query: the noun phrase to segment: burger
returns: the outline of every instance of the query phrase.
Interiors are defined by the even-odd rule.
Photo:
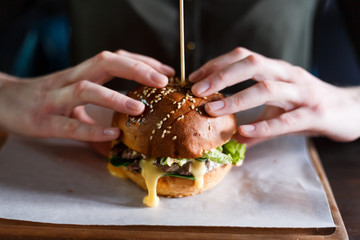
[[[129,178],[142,188],[148,191],[148,195],[144,198],[143,203],[148,206],[156,206],[159,201],[158,195],[169,197],[182,197],[196,194],[213,187],[220,182],[233,166],[240,166],[243,162],[246,146],[230,139],[236,131],[236,120],[234,114],[215,117],[209,116],[204,110],[205,103],[225,98],[222,94],[216,93],[206,97],[197,97],[192,94],[189,85],[183,87],[171,78],[169,85],[160,89],[143,86],[139,86],[128,93],[128,96],[144,103],[146,107],[144,113],[138,116],[132,116],[116,112],[113,117],[113,126],[121,129],[120,137],[112,143],[108,166],[109,171],[112,175],[123,178]]]

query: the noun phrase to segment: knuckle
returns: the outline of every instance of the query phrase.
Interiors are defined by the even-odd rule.
[[[299,120],[301,116],[296,112],[292,112],[292,114],[283,114],[280,116],[279,117],[281,125],[289,129],[293,128],[298,120]]]
[[[217,74],[217,79],[218,79],[222,82],[226,81],[226,80],[228,76],[228,74],[226,70],[220,70]]]
[[[233,52],[235,55],[240,56],[244,55],[244,53],[248,50],[246,48],[242,47],[236,47],[233,51]]]
[[[266,81],[263,81],[259,83],[261,88],[262,92],[268,95],[269,96],[274,95],[276,91],[276,86],[275,88],[274,82],[268,80],[264,80]]]
[[[82,95],[87,88],[88,88],[89,83],[90,82],[86,80],[82,80],[78,82],[74,85],[73,91],[73,95],[77,97],[83,96]]]
[[[71,136],[75,135],[78,130],[78,129],[80,125],[80,124],[77,120],[73,119],[68,119],[63,128],[63,130],[66,136]]]
[[[242,94],[238,94],[236,95],[231,98],[231,103],[229,103],[233,106],[241,106],[244,102],[244,98]]]
[[[105,98],[105,105],[110,106],[116,106],[118,102],[117,99],[118,101],[118,94],[117,92],[113,92],[111,93],[107,96]]]
[[[116,50],[115,53],[118,55],[124,55],[128,52],[123,49],[118,49],[120,50]]]
[[[98,54],[97,54],[95,58],[97,62],[102,62],[107,61],[112,54],[110,51],[105,51],[107,50],[103,51]]]
[[[260,127],[261,133],[262,131],[265,136],[270,136],[271,134],[271,128],[268,121],[263,121]]]
[[[206,65],[204,66],[206,70],[210,70],[215,71],[219,69],[220,69],[221,66],[220,65],[217,61],[211,61]]]
[[[306,78],[307,74],[306,70],[301,67],[297,66],[293,66],[292,69],[293,67],[293,71],[294,75],[302,79]]]
[[[96,139],[97,135],[98,135],[98,131],[97,127],[93,126],[90,126],[89,129],[88,134],[88,138],[91,140]]]
[[[136,73],[144,72],[145,70],[144,64],[140,62],[135,62],[132,66],[132,71]]]
[[[259,56],[252,54],[253,55],[249,55],[246,59],[249,64],[254,65],[259,65],[261,62],[262,61],[260,56]]]

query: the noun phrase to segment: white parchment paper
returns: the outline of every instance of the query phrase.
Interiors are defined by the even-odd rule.
[[[141,202],[146,193],[131,182],[110,176],[106,168],[106,160],[94,153],[86,144],[70,140],[48,139],[33,139],[11,136],[0,152],[0,218],[35,221],[39,222],[71,224],[110,225],[166,225],[280,227],[304,228],[313,227],[333,227],[334,225],[325,193],[307,153],[305,138],[292,136],[281,137],[258,145],[247,152],[244,165],[239,168],[234,168],[218,186],[213,189],[196,196],[176,199],[162,198],[158,208],[147,208]]]

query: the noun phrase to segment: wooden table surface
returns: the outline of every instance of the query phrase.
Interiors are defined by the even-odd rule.
[[[360,239],[360,140],[349,143],[341,143],[333,142],[327,139],[321,138],[315,138],[314,142],[318,152],[332,189],[341,214],[350,239]]]

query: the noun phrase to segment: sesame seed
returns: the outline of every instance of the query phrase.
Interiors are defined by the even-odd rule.
[[[161,121],[158,123],[162,125],[163,123],[163,121]]]
[[[203,99],[207,99],[207,97],[203,97]]]
[[[168,130],[166,130],[166,134],[170,134],[170,131]]]
[[[181,115],[181,116],[177,118],[177,122],[178,121],[184,118],[184,115]]]
[[[153,138],[153,136],[150,136],[150,142]]]
[[[173,104],[176,104],[178,102],[174,101]]]
[[[196,107],[193,105],[192,104],[190,108],[193,109]]]
[[[163,120],[164,121],[168,120],[167,119],[166,116]]]
[[[151,109],[150,112],[151,113],[155,110],[153,109]]]
[[[157,103],[158,102],[155,98],[154,102]]]
[[[153,106],[153,105],[149,105],[149,106],[152,110]]]
[[[155,130],[156,129],[152,130],[152,134],[155,134]]]
[[[200,110],[198,108],[194,108],[196,109],[194,110],[198,112]]]
[[[171,111],[170,114],[174,114],[174,111]]]
[[[174,140],[178,139],[177,138],[177,136],[175,136],[171,139]]]
[[[168,126],[167,129],[171,129],[171,126]]]
[[[194,103],[196,102],[195,99],[191,98],[192,99],[188,100]]]
[[[181,108],[181,105],[178,105],[177,107],[178,109]]]

